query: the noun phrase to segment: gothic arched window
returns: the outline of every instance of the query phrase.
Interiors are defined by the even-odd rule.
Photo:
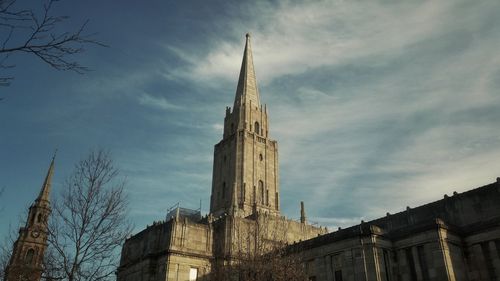
[[[222,199],[225,199],[226,189],[226,184],[227,183],[223,182],[222,187]]]
[[[259,191],[261,204],[264,204],[265,201],[263,200],[265,199],[264,196],[264,185],[263,181],[259,180]]]
[[[25,258],[26,265],[27,264],[32,264],[33,262],[34,257],[35,253],[34,249],[30,248],[27,252]]]
[[[260,127],[258,122],[256,121],[254,125],[254,129],[255,133],[260,134]]]
[[[38,223],[42,222],[42,214],[38,214],[37,221]]]

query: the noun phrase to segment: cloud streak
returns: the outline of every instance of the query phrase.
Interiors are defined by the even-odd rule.
[[[146,106],[157,108],[165,110],[179,110],[184,109],[181,107],[173,104],[163,97],[157,97],[146,94],[142,94],[138,99],[140,104]]]
[[[245,32],[251,32],[255,67],[262,100],[267,106],[270,116],[270,135],[279,142],[282,209],[285,216],[299,217],[299,201],[305,200],[309,218],[333,229],[346,226],[441,198],[446,193],[459,192],[491,182],[498,176],[500,101],[500,55],[497,50],[500,45],[500,2],[438,1],[405,2],[289,1],[248,3],[215,1],[193,9],[189,1],[159,3],[153,7],[124,2],[120,11],[101,2],[102,32],[114,47],[87,54],[97,70],[84,76],[57,75],[52,79],[47,72],[31,65],[25,73],[34,80],[26,85],[14,84],[7,89],[16,93],[0,110],[4,138],[0,138],[2,153],[8,161],[0,170],[10,177],[23,178],[26,171],[39,171],[43,156],[41,150],[52,151],[55,144],[61,145],[67,158],[57,171],[62,178],[77,156],[84,154],[87,147],[110,147],[129,181],[132,214],[138,228],[163,217],[167,208],[177,202],[197,209],[199,196],[207,210],[211,182],[213,145],[221,139],[225,105],[232,105],[243,51]],[[32,190],[25,187],[26,200],[15,204],[5,197],[9,210],[31,201]],[[6,181],[5,186],[38,186],[40,179],[35,177],[28,183]]]
[[[263,99],[268,100],[271,117],[271,133],[280,141],[282,170],[282,191],[286,206],[301,197],[321,207],[312,212],[318,216],[341,214],[345,217],[372,217],[403,209],[403,204],[413,205],[439,199],[444,193],[455,189],[462,191],[492,180],[499,167],[493,159],[498,156],[499,135],[494,128],[500,101],[495,89],[499,70],[498,39],[498,30],[485,26],[483,18],[500,7],[494,1],[476,5],[451,1],[411,3],[318,2],[305,4],[289,2],[272,7],[251,6],[249,12],[256,20],[234,25],[230,32],[237,40],[218,42],[202,56],[191,57],[186,51],[178,55],[188,63],[182,73],[183,79],[192,80],[202,78],[209,85],[221,80],[231,81],[235,79],[241,57],[241,25],[250,26],[253,33],[254,60]],[[285,212],[295,212],[289,206]],[[337,224],[346,224],[340,219]]]

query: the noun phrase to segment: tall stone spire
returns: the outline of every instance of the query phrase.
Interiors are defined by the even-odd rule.
[[[216,217],[225,213],[245,217],[258,212],[279,215],[280,211],[279,198],[279,181],[278,146],[277,142],[269,138],[269,127],[267,107],[261,105],[254,67],[250,39],[250,35],[246,33],[246,40],[233,109],[227,106],[224,121],[223,139],[215,145],[210,214]]]
[[[246,35],[246,42],[243,57],[239,78],[235,98],[234,105],[233,109],[239,108],[243,103],[249,105],[251,100],[251,104],[257,107],[260,107],[260,102],[259,95],[254,68],[252,52],[250,40],[250,35],[248,32]]]
[[[46,176],[39,194],[35,202],[50,202],[50,200],[51,182],[54,170],[54,163],[57,151],[56,151],[53,156]]]

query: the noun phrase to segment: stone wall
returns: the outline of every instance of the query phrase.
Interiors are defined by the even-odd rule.
[[[496,182],[488,185],[461,193],[455,193],[450,196],[445,195],[443,199],[414,208],[408,207],[405,211],[374,220],[368,223],[384,228],[389,231],[400,228],[417,224],[420,222],[432,220],[438,218],[442,219],[449,224],[464,227],[470,225],[474,230],[477,224],[488,222],[490,220],[497,218],[500,213],[500,183]]]
[[[155,223],[127,240],[123,246],[121,260],[117,275],[119,281],[145,281],[188,280],[189,274],[195,272],[199,278],[206,278],[209,274],[214,263],[223,263],[235,259],[241,258],[241,254],[255,253],[256,248],[259,253],[265,253],[277,245],[281,247],[286,244],[305,240],[326,233],[326,228],[320,228],[307,224],[289,220],[284,217],[263,213],[257,213],[256,215],[245,218],[239,216],[225,215],[217,218],[207,217],[197,222],[193,221],[186,217],[174,218],[166,222]]]
[[[500,223],[497,227],[484,232],[476,233],[465,238],[464,242],[466,246],[466,252],[468,253],[467,260],[470,271],[469,276],[471,281],[488,280],[500,280]]]
[[[458,281],[475,281],[500,280],[500,182],[491,184],[428,204],[396,214],[337,231],[289,246],[291,252],[301,255],[311,280],[366,280],[387,281],[391,280],[410,281],[428,280],[433,281],[449,280]]]
[[[199,277],[209,271],[211,259],[213,257],[212,248],[213,243],[211,225],[206,222],[194,222],[186,217],[182,218],[173,218],[166,222],[159,222],[155,223],[139,233],[126,240],[122,249],[120,265],[118,269],[117,276],[119,281],[165,281],[166,276],[170,280],[189,280],[187,279],[174,279],[179,276],[183,276],[189,273],[190,268],[196,269]]]

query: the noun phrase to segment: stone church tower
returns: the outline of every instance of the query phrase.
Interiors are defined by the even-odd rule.
[[[261,104],[255,75],[249,34],[247,34],[243,58],[233,108],[227,107],[224,123],[223,139],[215,145],[211,202],[210,212],[215,216],[230,212],[243,217],[248,216],[256,212],[260,212],[278,215],[280,211],[279,201],[278,152],[277,142],[269,138],[269,126],[267,108]]]
[[[200,210],[193,210],[177,207],[168,213],[165,220],[154,223],[125,241],[117,274],[117,281],[175,281],[186,280],[193,281],[218,280],[220,269],[247,254],[267,251],[266,245],[281,243],[292,243],[312,238],[327,232],[326,228],[315,226],[307,223],[305,219],[298,221],[288,219],[280,214],[279,189],[278,149],[277,142],[269,138],[269,125],[267,108],[261,104],[254,68],[249,34],[247,34],[243,57],[233,107],[226,107],[222,140],[214,146],[213,176],[210,203],[210,213],[203,217]]]
[[[54,156],[51,161],[50,166],[40,192],[33,204],[29,207],[29,212],[25,226],[20,228],[18,238],[13,247],[13,252],[6,270],[5,281],[37,281],[41,279],[43,267],[43,261],[44,253],[47,247],[47,224],[48,218],[51,212],[50,201],[49,197],[51,188],[51,180],[54,169]]]

